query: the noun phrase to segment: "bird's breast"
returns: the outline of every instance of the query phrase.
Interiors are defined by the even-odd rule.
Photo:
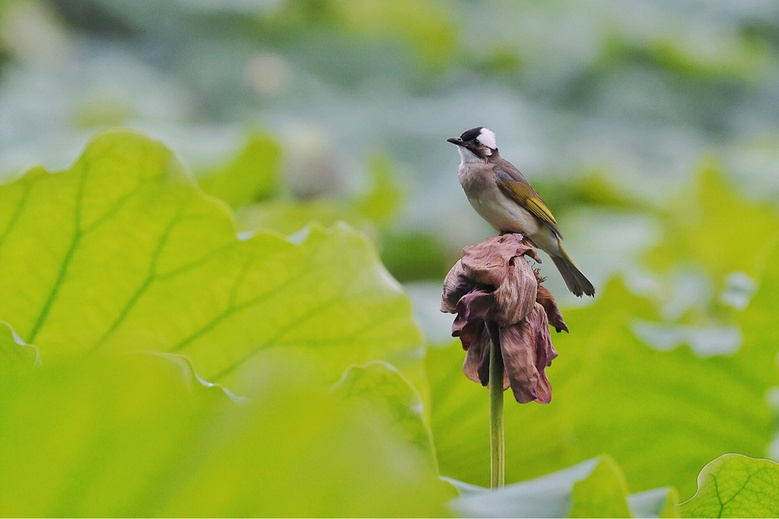
[[[504,194],[502,190],[498,187],[494,173],[491,168],[462,164],[459,171],[459,179],[469,201],[476,212],[494,228],[500,232],[518,232],[530,236],[537,234],[540,230],[538,220],[528,211]]]

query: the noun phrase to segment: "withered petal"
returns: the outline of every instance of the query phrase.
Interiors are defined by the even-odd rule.
[[[548,290],[539,283],[538,286],[536,301],[542,305],[547,316],[549,324],[554,327],[558,333],[562,331],[569,332],[569,330],[564,320],[559,308],[556,304],[555,300],[550,291]]]
[[[495,297],[492,292],[486,292],[482,290],[473,290],[461,298],[457,303],[456,308],[458,316],[468,320],[494,321],[499,308],[496,304]]]
[[[523,323],[501,328],[501,350],[505,368],[505,372],[516,401],[520,403],[526,403],[537,399],[538,395],[536,388],[538,384],[539,375],[535,365],[535,358],[534,337],[530,336],[533,332]]]
[[[478,348],[479,341],[483,340],[482,335],[482,329],[485,327],[483,321],[467,321],[457,317],[453,326],[452,336],[460,338],[463,349],[467,351],[475,342]]]
[[[552,394],[551,384],[546,375],[546,367],[550,366],[553,360],[558,354],[554,348],[550,337],[549,326],[546,313],[542,306],[539,303],[537,306],[538,310],[536,314],[537,324],[535,327],[536,331],[536,368],[540,375],[537,388],[538,395],[537,400],[540,403],[550,403]]]
[[[496,305],[499,310],[496,317],[497,323],[501,326],[506,326],[518,323],[523,320],[536,302],[538,283],[534,271],[523,257],[513,257],[509,261],[506,277],[494,292]]]
[[[558,355],[552,343],[549,330],[549,326],[546,314],[541,305],[537,304],[536,307],[537,311],[533,313],[537,323],[535,327],[536,333],[536,367],[539,371],[543,371],[546,367],[550,366],[552,362]]]
[[[462,266],[462,262],[458,260],[448,273],[444,280],[441,307],[441,312],[448,313],[455,313],[458,300],[474,287],[474,283],[467,279]]]
[[[474,327],[472,335],[472,340],[467,351],[463,367],[464,374],[471,380],[486,386],[489,379],[489,359],[490,341],[489,334],[486,327],[483,322],[474,323]]]
[[[509,380],[511,388],[517,402],[526,403],[535,400],[541,403],[549,403],[551,399],[551,386],[546,376],[545,369],[557,355],[551,343],[545,311],[540,304],[536,304],[522,323],[501,328],[501,345],[506,374]]]
[[[466,277],[474,282],[497,287],[502,283],[506,276],[509,268],[509,263],[512,258],[527,255],[537,258],[534,249],[524,241],[522,234],[509,233],[498,236],[492,236],[480,243],[465,247],[460,260]]]

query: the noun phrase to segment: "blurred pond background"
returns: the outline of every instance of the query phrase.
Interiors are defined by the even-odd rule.
[[[598,287],[619,272],[635,290],[650,290],[659,283],[640,259],[662,239],[661,214],[670,206],[684,212],[684,194],[703,164],[714,164],[744,195],[775,206],[779,200],[779,3],[771,0],[725,1],[571,1],[538,2],[442,0],[2,0],[0,7],[0,176],[8,178],[35,164],[64,170],[96,131],[118,126],[138,129],[172,146],[200,179],[232,178],[203,182],[234,205],[239,231],[263,227],[290,234],[315,219],[327,225],[343,219],[372,236],[390,272],[409,288],[422,325],[434,342],[448,341],[450,318],[438,315],[441,280],[464,246],[481,240],[493,231],[471,210],[457,181],[458,154],[446,139],[483,124],[496,132],[501,153],[523,171],[555,212],[572,256]],[[556,295],[566,291],[548,259],[541,267]],[[702,292],[694,274],[686,287]],[[564,296],[565,305],[588,303]]]

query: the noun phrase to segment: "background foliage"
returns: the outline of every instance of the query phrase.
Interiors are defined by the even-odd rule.
[[[293,515],[644,516],[779,515],[776,469],[776,441],[779,256],[779,9],[774,2],[621,2],[297,1],[5,0],[0,3],[0,248],[0,404],[1,515]],[[509,488],[487,494],[487,394],[461,374],[463,351],[448,336],[449,317],[438,315],[441,279],[463,246],[491,233],[470,209],[455,179],[457,156],[444,140],[478,124],[495,129],[502,154],[523,170],[556,213],[573,257],[599,288],[595,301],[574,300],[545,260],[541,267],[572,331],[552,338],[560,355],[549,370],[555,396],[551,405],[506,406]]]

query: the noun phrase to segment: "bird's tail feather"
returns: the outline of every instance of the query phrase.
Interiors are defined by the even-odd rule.
[[[563,278],[568,289],[579,298],[584,294],[594,297],[595,289],[591,282],[586,277],[576,266],[561,246],[560,248],[560,255],[552,255],[551,257]]]

